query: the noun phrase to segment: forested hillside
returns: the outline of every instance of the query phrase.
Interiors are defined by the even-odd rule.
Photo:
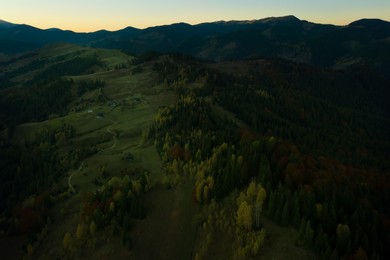
[[[264,203],[266,216],[282,226],[290,226],[299,231],[298,242],[314,250],[325,259],[352,256],[365,255],[371,258],[383,258],[388,254],[389,202],[389,129],[388,106],[383,100],[389,96],[384,87],[389,83],[385,77],[375,79],[368,90],[365,81],[373,76],[369,73],[362,75],[352,71],[334,71],[307,67],[279,60],[260,60],[214,64],[203,64],[181,56],[165,59],[155,64],[157,71],[161,71],[165,86],[171,87],[181,94],[181,100],[175,107],[163,111],[152,132],[156,131],[157,149],[161,150],[161,156],[175,167],[192,170],[196,180],[195,197],[201,203],[207,205],[215,199],[218,207],[226,207],[229,196],[236,189],[240,190],[251,183],[246,196],[254,192],[253,200],[238,195],[237,226],[241,221],[240,213],[248,211],[249,231],[255,230],[259,222],[255,221]],[[253,238],[242,238],[246,247],[233,251],[243,257],[255,256],[258,251],[260,233]],[[217,229],[224,230],[226,224],[215,224]]]
[[[0,248],[9,243],[19,248],[17,256],[27,259],[66,259],[83,258],[148,259],[177,257],[185,259],[386,259],[390,257],[387,247],[390,243],[390,172],[389,76],[372,67],[359,65],[342,69],[319,67],[276,58],[262,58],[217,62],[203,61],[180,54],[148,53],[134,57],[120,51],[88,48],[65,44],[48,47],[29,53],[1,60],[0,83],[0,211]]]

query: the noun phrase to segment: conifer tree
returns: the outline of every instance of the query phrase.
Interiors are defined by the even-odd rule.
[[[344,254],[347,253],[348,245],[350,242],[350,229],[348,225],[338,224],[336,231],[337,237],[337,248],[338,248],[340,253]]]
[[[281,218],[281,225],[283,226],[287,226],[289,223],[290,214],[289,209],[289,200],[286,200],[286,201],[283,207]]]
[[[307,221],[306,223],[305,230],[304,241],[306,245],[310,247],[311,246],[314,234],[313,230],[311,226],[310,221]]]

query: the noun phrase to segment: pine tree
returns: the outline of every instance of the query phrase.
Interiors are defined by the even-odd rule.
[[[310,221],[307,221],[305,229],[304,241],[307,246],[309,247],[311,246],[314,234],[313,230],[311,226]]]
[[[124,218],[125,214],[125,210],[124,207],[120,207],[117,213],[117,217],[116,217],[118,225],[121,226],[123,225]]]
[[[274,215],[274,218],[273,218],[276,223],[281,224],[282,214],[283,209],[285,201],[285,197],[283,188],[280,185],[276,193],[276,197],[275,202],[277,208]]]
[[[127,233],[127,237],[126,246],[128,250],[131,250],[133,247],[133,241],[130,235],[128,234]]]
[[[271,173],[269,162],[267,157],[265,154],[261,154],[260,164],[259,173],[260,178],[261,182],[261,183],[266,184],[270,181],[270,177]]]
[[[276,211],[275,196],[275,192],[272,190],[271,190],[267,206],[267,210],[268,216],[272,219],[274,219],[275,211]]]
[[[330,252],[330,247],[328,239],[328,236],[325,232],[324,234],[322,228],[320,228],[316,236],[314,246],[317,252],[321,254],[321,255],[325,255],[328,253],[326,252]]]
[[[289,200],[286,200],[286,201],[283,207],[281,218],[281,225],[283,226],[287,226],[289,223],[290,214],[289,209]]]
[[[340,253],[344,254],[347,253],[348,245],[350,242],[350,229],[348,225],[338,224],[336,231],[337,237],[337,247]]]
[[[340,259],[337,249],[334,249],[329,259],[330,260],[339,260]]]
[[[121,233],[122,243],[123,246],[126,246],[127,242],[127,237],[128,239],[126,231],[122,231]]]
[[[125,232],[126,232],[130,231],[131,225],[130,219],[130,215],[126,213],[124,217],[123,224],[123,226],[122,227]]]
[[[301,220],[299,204],[298,203],[298,199],[296,195],[295,196],[296,192],[293,197],[293,201],[292,205],[291,210],[292,221],[291,222],[296,229],[298,229],[300,225]]]
[[[102,212],[99,208],[95,210],[94,214],[94,218],[97,230],[98,229],[99,229],[103,227],[104,225],[104,219],[103,219],[104,217]]]
[[[113,236],[117,236],[119,233],[118,225],[116,221],[113,221],[112,226],[112,231],[111,231]]]
[[[301,221],[299,229],[299,240],[303,241],[305,236],[306,222],[304,218],[302,218]]]
[[[281,220],[283,207],[282,205],[278,205],[278,206],[273,219],[277,224],[281,224]]]

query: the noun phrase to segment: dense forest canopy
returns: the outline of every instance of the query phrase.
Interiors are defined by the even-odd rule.
[[[387,207],[389,196],[389,129],[388,106],[381,95],[388,97],[383,81],[388,82],[385,76],[370,84],[369,90],[364,82],[371,76],[368,72],[364,76],[347,71],[335,71],[313,68],[279,60],[275,61],[255,60],[239,63],[240,68],[234,73],[236,63],[204,64],[180,56],[172,58],[164,58],[155,65],[155,69],[162,72],[162,80],[181,94],[183,98],[175,107],[163,113],[155,131],[161,134],[156,147],[163,150],[163,157],[174,162],[179,158],[188,161],[188,156],[196,154],[194,161],[211,160],[205,170],[195,170],[197,199],[206,203],[214,196],[219,201],[237,188],[245,186],[254,178],[261,182],[269,195],[265,203],[268,216],[279,224],[295,226],[299,230],[301,242],[313,248],[325,258],[336,255],[345,256],[362,249],[374,257],[387,255],[388,231],[389,212]],[[218,120],[218,106],[234,113],[234,118],[225,114],[225,122]],[[191,82],[203,82],[190,88]],[[183,155],[177,155],[180,146]],[[369,233],[379,237],[368,238]],[[199,184],[202,191],[198,197]],[[199,130],[203,138],[196,135]]]

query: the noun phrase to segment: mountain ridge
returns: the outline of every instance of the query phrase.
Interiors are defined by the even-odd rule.
[[[44,30],[28,25],[11,25],[4,27],[0,27],[0,52],[7,55],[30,50],[50,44],[63,42],[99,48],[116,49],[124,50],[129,53],[140,54],[150,51],[166,52],[179,52],[199,58],[218,61],[222,60],[243,59],[258,57],[284,58],[292,61],[320,66],[341,68],[353,65],[373,65],[382,69],[390,69],[390,46],[388,42],[390,35],[390,22],[379,19],[361,19],[344,26],[313,23],[290,15],[279,17],[270,17],[254,20],[206,22],[193,25],[186,23],[178,23],[150,27],[143,29],[128,27],[114,31],[102,30],[86,33],[80,33],[58,29],[48,29]],[[13,46],[22,46],[17,49]]]
[[[101,31],[112,32],[116,32],[124,30],[128,28],[139,30],[147,30],[153,28],[172,26],[182,24],[188,25],[194,27],[202,25],[213,24],[222,24],[237,23],[239,24],[262,23],[280,21],[298,21],[310,23],[320,25],[330,25],[338,27],[344,27],[363,23],[368,24],[368,23],[372,24],[377,23],[386,24],[390,24],[390,22],[382,19],[376,18],[363,18],[353,21],[348,24],[344,25],[337,25],[329,23],[319,23],[311,22],[307,20],[302,20],[293,15],[288,15],[284,16],[272,16],[258,19],[246,20],[221,20],[210,22],[203,22],[195,24],[191,24],[184,22],[178,22],[169,24],[150,26],[143,29],[138,28],[131,26],[127,26],[121,29],[116,30],[112,30],[100,29],[95,31],[87,32],[75,32],[71,30],[67,29],[63,29],[55,27],[44,29],[30,25],[26,24],[17,24],[13,23],[0,19],[0,29],[5,28],[2,26],[10,27],[14,27],[20,25],[29,26],[40,30],[47,31],[54,29],[62,31],[68,31],[73,32],[77,34],[91,34],[96,33]]]
[[[7,21],[0,19],[0,29],[6,28],[10,28],[16,26],[16,24],[11,23]]]

